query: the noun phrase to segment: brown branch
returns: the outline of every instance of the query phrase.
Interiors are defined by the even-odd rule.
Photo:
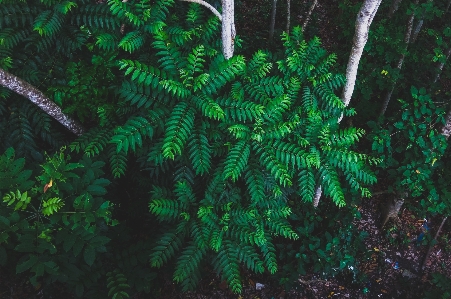
[[[0,68],[0,85],[1,85],[28,99],[39,107],[45,112],[59,122],[73,133],[77,135],[82,135],[85,129],[79,123],[62,112],[61,108],[48,98],[39,90],[27,82],[8,72]]]

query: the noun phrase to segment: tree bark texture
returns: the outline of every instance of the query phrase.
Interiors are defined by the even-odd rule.
[[[290,32],[290,26],[291,10],[291,0],[287,0],[287,20],[286,31],[288,35]]]
[[[402,0],[393,0],[392,5],[390,7],[388,17],[391,18],[398,9],[399,8],[399,4],[400,4]]]
[[[416,24],[415,29],[413,31],[412,36],[411,43],[415,43],[415,42],[422,27],[424,23],[424,13],[423,13],[420,19]],[[434,0],[429,0],[429,3],[432,3],[433,1]]]
[[[403,53],[402,53],[397,65],[397,70],[401,71],[405,56],[404,52],[406,52],[409,44],[412,33],[414,19],[415,17],[413,13],[412,14],[409,18],[406,31],[404,39],[404,48]],[[380,116],[383,116],[385,113],[392,96],[396,83],[396,81],[392,83],[392,84],[384,99],[384,100],[381,111],[380,112]],[[414,5],[418,5],[419,1],[420,0],[415,0]]]
[[[226,59],[230,59],[233,55],[234,51],[234,41],[236,33],[235,29],[234,16],[234,0],[222,0],[222,33],[223,53]]]
[[[314,1],[309,9],[309,10],[305,18],[304,22],[302,26],[302,32],[304,32],[304,31],[307,26],[310,19],[312,13],[314,9],[317,4],[318,0],[314,0]]]
[[[59,122],[69,130],[73,133],[77,135],[82,135],[85,129],[79,123],[62,112],[61,108],[55,103],[47,97],[39,90],[27,82],[8,72],[0,68],[0,85],[1,85],[28,99],[35,104],[45,112]]]
[[[437,73],[433,83],[435,83],[439,80],[441,73],[443,70],[445,64],[451,55],[451,48],[449,48],[446,54],[446,56],[445,61],[439,63],[437,70]]]
[[[357,15],[355,28],[355,32],[352,49],[350,54],[346,72],[346,82],[341,98],[345,106],[349,104],[355,85],[358,67],[363,51],[365,45],[368,39],[368,34],[370,26],[375,15],[382,0],[365,0],[360,10]],[[316,190],[313,202],[314,207],[317,207],[322,194],[322,189],[320,185]],[[338,119],[338,123],[340,123],[343,117],[343,115]]]
[[[275,23],[276,15],[277,4],[277,0],[273,0],[272,4],[271,17],[270,27],[269,34],[269,40],[270,44],[273,40],[274,34]]]
[[[357,15],[354,39],[346,71],[346,83],[342,93],[342,100],[346,107],[349,103],[354,90],[358,67],[363,51],[365,45],[368,39],[368,34],[370,26],[380,4],[382,0],[366,0],[363,4]]]
[[[445,124],[442,128],[440,133],[448,139],[450,137],[451,133],[451,108],[446,115],[446,120]]]

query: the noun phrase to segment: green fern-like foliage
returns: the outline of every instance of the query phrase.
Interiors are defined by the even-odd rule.
[[[354,151],[354,146],[364,133],[362,129],[338,127],[337,121],[342,115],[351,116],[353,111],[344,107],[336,91],[343,86],[345,76],[333,73],[336,57],[323,50],[318,38],[305,42],[300,28],[293,29],[291,35],[283,34],[284,52],[280,58],[261,50],[249,57],[238,55],[226,60],[221,53],[220,22],[195,3],[176,3],[172,0],[134,1],[109,0],[99,2],[80,0],[63,2],[43,1],[8,3],[0,9],[0,33],[0,62],[29,82],[37,85],[63,107],[64,111],[78,118],[92,129],[71,143],[70,149],[84,158],[78,163],[67,163],[64,154],[47,160],[39,177],[40,184],[48,189],[38,210],[51,221],[59,217],[67,227],[72,226],[74,233],[56,231],[59,244],[76,258],[81,255],[87,267],[95,266],[97,252],[95,245],[106,240],[89,241],[97,228],[82,237],[94,219],[107,218],[109,205],[101,202],[109,181],[103,178],[100,168],[107,161],[115,179],[131,173],[147,174],[142,192],[150,191],[149,212],[161,225],[161,234],[150,254],[150,265],[158,269],[174,261],[173,280],[185,290],[192,290],[201,278],[202,267],[210,265],[227,282],[234,293],[242,290],[240,273],[242,267],[257,273],[274,273],[279,269],[274,238],[299,239],[299,233],[292,228],[289,218],[303,211],[289,203],[293,201],[310,204],[318,186],[323,186],[324,204],[347,205],[346,189],[352,189],[368,197],[367,185],[376,181],[368,167],[378,160]],[[38,146],[36,136],[51,137],[53,124],[31,109],[22,109],[14,103],[14,94],[0,98],[0,113],[12,121],[4,122],[0,116],[1,134],[10,134],[9,142],[23,145],[23,153]],[[110,296],[126,296],[124,275],[133,271],[124,268],[109,273]],[[29,255],[20,269],[25,271],[37,265],[36,255]],[[11,182],[7,191],[24,193],[28,191]],[[41,230],[41,240],[50,241],[52,232]],[[61,215],[72,207],[78,216]],[[78,293],[83,293],[83,284],[77,284]],[[12,21],[8,14],[16,14],[18,21]]]

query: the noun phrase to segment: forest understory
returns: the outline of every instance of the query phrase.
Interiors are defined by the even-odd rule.
[[[243,267],[239,268],[243,284],[241,294],[236,294],[230,289],[227,281],[221,279],[211,267],[201,268],[202,277],[195,291],[181,292],[179,286],[174,282],[173,271],[162,268],[157,270],[158,275],[152,283],[156,288],[149,293],[139,292],[129,297],[133,299],[208,299],[212,298],[251,299],[370,298],[427,298],[425,291],[438,284],[434,275],[440,273],[451,279],[451,238],[450,221],[441,229],[443,215],[437,215],[424,219],[408,208],[402,207],[397,218],[390,219],[382,228],[382,208],[390,197],[388,190],[391,183],[384,177],[378,177],[377,183],[369,188],[374,196],[361,199],[359,206],[355,206],[356,214],[353,224],[359,233],[364,236],[363,240],[366,251],[363,256],[355,257],[357,270],[353,268],[343,271],[332,278],[322,278],[311,269],[306,269],[306,274],[289,283],[290,288],[284,288],[280,282],[266,271],[262,274],[256,274]],[[254,52],[268,38],[270,7],[267,0],[235,0],[237,15],[236,21],[237,33],[243,40],[243,49]],[[335,24],[339,10],[337,1],[318,1],[305,32],[308,39],[318,35],[322,45],[328,52],[333,53],[344,47],[339,24]],[[77,298],[73,292],[66,290],[64,284],[56,283],[52,285],[52,294],[49,298],[47,289],[39,284],[33,286],[29,281],[29,275],[23,273],[13,276],[8,276],[8,272],[0,267],[0,299],[20,299],[24,298],[37,299],[60,298],[73,299]],[[129,214],[123,215],[118,212],[118,218],[123,218],[139,228],[129,238],[134,241],[145,241],[150,237],[146,235],[146,230],[153,230],[147,221],[140,218],[134,219]],[[298,7],[291,7],[291,27],[302,25],[305,21],[305,14],[313,1],[302,0],[297,2]],[[125,180],[114,185],[120,195],[124,197],[140,184],[127,186],[129,181]],[[277,17],[275,39],[278,40],[285,25],[285,18]],[[451,78],[442,78],[440,92],[451,93]],[[366,100],[354,97],[351,101],[351,106],[365,106]],[[284,15],[285,0],[279,0],[278,15]],[[338,65],[346,65],[348,57],[337,56]],[[288,248],[291,240],[282,238],[279,244]],[[429,246],[438,230],[441,231],[434,246]],[[383,101],[379,95],[370,95],[371,101]],[[367,141],[362,140],[360,146],[371,148],[371,144]],[[350,6],[363,2],[356,0],[345,1]],[[141,203],[136,209],[148,209],[147,203]],[[357,124],[369,131],[369,125],[364,122]],[[346,124],[352,126],[353,122],[345,118]],[[261,44],[253,45],[252,40],[259,40]],[[336,220],[336,226],[341,227],[342,223]],[[267,47],[272,50],[272,44]],[[370,73],[367,69],[362,72]]]

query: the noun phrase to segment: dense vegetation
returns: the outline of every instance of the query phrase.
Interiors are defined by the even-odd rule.
[[[337,54],[326,52],[317,36],[321,28],[315,14],[304,32],[297,24],[286,34],[284,21],[277,22],[275,42],[267,44],[266,31],[240,30],[246,16],[236,9],[237,33],[234,56],[226,60],[221,50],[221,21],[199,4],[170,0],[73,0],[0,0],[0,68],[39,89],[86,129],[82,136],[75,136],[26,98],[0,86],[0,263],[5,273],[26,273],[33,285],[43,285],[50,294],[52,283],[59,282],[82,298],[126,298],[137,292],[157,293],[157,272],[170,273],[182,291],[195,289],[206,269],[214,270],[236,294],[242,290],[242,270],[270,275],[289,289],[300,274],[315,273],[322,277],[349,275],[360,282],[358,266],[367,254],[362,242],[367,235],[353,226],[361,200],[371,197],[371,189],[381,177],[391,183],[384,185],[388,193],[408,194],[405,204],[421,216],[430,215],[444,217],[451,215],[450,156],[443,128],[449,108],[451,68],[447,62],[451,36],[449,1],[403,1],[394,15],[390,15],[391,1],[383,1],[371,27],[351,104],[347,108],[339,97],[346,79],[344,74],[354,32],[354,19],[362,3],[335,1],[339,14],[329,22],[340,29],[337,35],[343,42],[327,46]],[[414,15],[414,28],[421,23],[419,34],[406,43],[405,32],[410,16]],[[305,15],[309,7],[302,1],[292,1],[291,8]],[[319,185],[323,192],[318,208],[311,204]],[[386,113],[378,114],[391,89],[393,94]],[[437,288],[445,289],[447,279],[437,274]],[[285,2],[279,7],[280,21],[285,17]],[[253,2],[236,0],[237,8]]]

